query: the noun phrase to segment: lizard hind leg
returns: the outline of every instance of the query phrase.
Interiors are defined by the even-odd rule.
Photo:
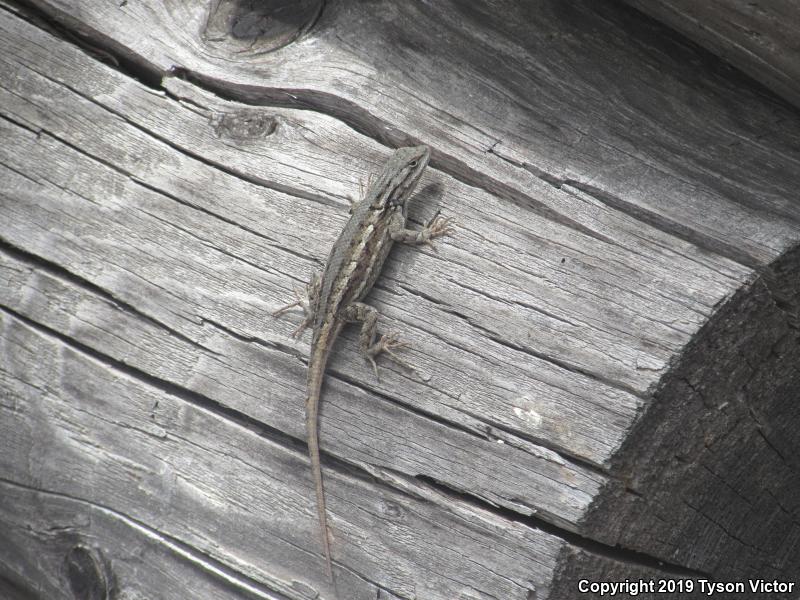
[[[383,334],[376,342],[377,334],[377,327],[378,311],[365,303],[355,302],[346,309],[345,316],[348,322],[358,322],[362,323],[359,341],[360,350],[362,354],[371,365],[377,379],[380,380],[377,365],[375,358],[380,354],[384,353],[393,361],[410,371],[415,372],[415,368],[397,355],[394,351],[410,347],[409,343],[400,341],[397,333]]]
[[[272,313],[273,317],[278,317],[296,306],[300,306],[303,311],[305,318],[293,332],[291,337],[299,337],[308,326],[313,323],[316,313],[316,309],[318,302],[320,287],[320,277],[318,273],[314,273],[309,282],[305,287],[304,293],[296,287],[292,289],[295,296],[295,301],[281,307]]]

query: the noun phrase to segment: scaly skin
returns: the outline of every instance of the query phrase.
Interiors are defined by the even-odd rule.
[[[436,216],[420,231],[406,229],[406,205],[429,161],[430,151],[425,145],[398,149],[386,164],[382,172],[369,187],[363,199],[353,205],[351,217],[331,249],[321,278],[315,276],[307,287],[305,301],[296,290],[297,301],[276,311],[276,316],[295,306],[301,306],[307,316],[294,335],[299,335],[310,323],[313,331],[308,371],[306,413],[307,437],[327,574],[332,582],[333,577],[325,498],[319,453],[318,418],[320,395],[329,354],[343,326],[350,322],[361,322],[360,346],[362,353],[371,364],[377,376],[376,356],[384,352],[395,361],[411,368],[391,351],[407,346],[392,334],[384,335],[376,342],[377,310],[362,302],[377,279],[394,242],[431,245],[434,238],[452,234],[452,219]]]

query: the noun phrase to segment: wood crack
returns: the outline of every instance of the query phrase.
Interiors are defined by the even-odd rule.
[[[523,523],[532,528],[539,529],[562,539],[572,545],[589,553],[633,566],[652,569],[670,576],[681,577],[702,577],[708,579],[712,578],[710,574],[678,564],[674,564],[632,549],[608,545],[575,532],[564,529],[536,516],[521,514],[506,508],[491,505],[469,493],[462,492],[434,479],[422,475],[414,478],[422,481],[446,496],[500,515],[510,520]]]
[[[167,72],[143,66],[136,61],[119,60],[119,65],[111,65],[123,73],[141,80],[140,73],[145,70],[149,75],[144,80],[152,82],[158,80],[159,84],[154,87],[176,101],[181,100],[168,91],[162,77],[180,77],[223,100],[254,106],[296,108],[321,112],[339,120],[356,131],[390,147],[420,144],[420,140],[400,131],[370,112],[345,98],[314,90],[260,87],[256,89],[246,85],[234,86],[182,67],[175,67]],[[571,187],[589,195],[602,203],[683,240],[752,268],[760,265],[758,259],[739,248],[714,239],[678,222],[633,204],[600,189],[573,179],[556,177],[530,164],[512,160],[495,151],[494,146],[487,151],[508,163],[526,170],[555,189]],[[541,216],[608,244],[621,247],[616,241],[556,211],[537,199],[511,186],[477,171],[456,158],[432,148],[431,167],[438,169],[464,184],[483,190],[500,198],[531,209]],[[231,168],[190,151],[142,127],[121,114],[111,111],[131,125],[180,152],[211,167],[255,185],[311,201],[332,205],[327,197],[262,179]],[[73,33],[66,25],[55,22],[57,28],[70,34],[65,38],[75,44]],[[53,19],[45,14],[40,14],[49,23],[54,23]],[[72,91],[95,103],[77,90],[67,87]],[[111,49],[103,48],[109,55],[118,56]]]
[[[201,74],[182,69],[181,73],[190,82],[224,100],[252,105],[313,110],[334,117],[357,132],[390,147],[412,146],[422,144],[420,140],[400,131],[351,101],[328,93],[311,90],[270,88],[262,87],[256,90],[244,85],[233,87]],[[618,246],[615,241],[554,210],[539,200],[472,168],[453,156],[445,154],[431,146],[430,168],[437,169],[463,183],[532,210],[541,216],[608,244]]]
[[[595,186],[571,179],[564,179],[559,187],[571,187],[614,209],[619,211],[657,229],[667,232],[702,249],[730,259],[752,269],[760,267],[762,263],[754,256],[746,252],[739,247],[716,240],[685,224],[680,223],[663,215],[659,215],[643,206],[637,206]]]
[[[0,251],[27,265],[33,270],[41,270],[60,280],[67,282],[93,295],[98,296],[117,308],[152,324],[180,340],[213,356],[219,356],[219,353],[203,345],[159,320],[141,311],[131,304],[119,298],[107,290],[58,264],[52,262],[40,256],[33,254],[14,245],[0,235]]]
[[[264,438],[304,455],[306,451],[306,442],[267,425],[262,422],[239,411],[225,406],[207,396],[149,374],[121,362],[80,342],[28,318],[5,306],[0,306],[0,310],[43,335],[57,339],[72,349],[102,363],[108,367],[209,412],[249,430]],[[369,480],[371,472],[358,463],[347,460],[322,450],[321,458],[326,469],[332,469],[363,480]],[[448,427],[453,428],[473,436],[491,439],[478,430],[472,430],[457,423],[447,421],[436,415],[418,410],[370,388],[371,393],[411,413],[419,415]],[[334,371],[329,371],[328,376],[357,387],[364,385]],[[406,490],[394,488],[396,492],[407,494]],[[493,506],[487,502],[485,506]]]
[[[144,383],[166,394],[173,396],[234,423],[276,443],[296,449],[305,444],[288,434],[273,428],[237,410],[224,406],[211,398],[192,390],[142,371],[51,328],[27,317],[6,306],[0,305],[0,310],[46,337],[55,338],[72,349],[136,380]]]
[[[58,498],[79,504],[100,512],[111,518],[122,522],[127,526],[156,541],[209,575],[237,588],[246,597],[256,600],[290,600],[289,597],[270,589],[261,582],[246,577],[240,572],[185,542],[152,527],[130,516],[115,510],[110,507],[64,493],[31,486],[0,477],[0,485],[27,491],[53,498]]]

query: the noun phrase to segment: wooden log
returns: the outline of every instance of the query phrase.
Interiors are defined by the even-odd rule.
[[[692,51],[631,11],[582,3],[495,4],[330,3],[297,19],[297,37],[277,26],[245,40],[219,32],[234,6],[184,3],[106,5],[53,1],[0,9],[0,147],[3,337],[0,490],[11,501],[0,515],[0,532],[15,532],[0,574],[15,583],[41,580],[50,597],[75,597],[63,560],[121,589],[158,597],[334,597],[324,576],[304,442],[303,404],[307,342],[289,338],[295,323],[268,317],[320,264],[347,217],[347,199],[389,154],[384,144],[428,143],[434,155],[410,217],[419,225],[439,206],[462,223],[456,236],[432,251],[398,248],[370,299],[382,314],[381,328],[401,331],[424,381],[388,365],[379,383],[357,353],[356,332],[346,332],[332,360],[322,408],[321,434],[339,598],[572,598],[580,580],[794,578],[799,560],[795,469],[799,212],[795,199],[800,123],[792,112],[722,70],[689,68]],[[75,531],[34,562],[49,529]],[[141,575],[150,564],[159,564],[158,576]]]
[[[691,0],[623,0],[628,4],[675,29],[697,43],[718,55],[794,105],[800,107],[800,49],[796,41],[800,35],[800,8],[796,2],[785,0],[766,2],[746,2],[739,0],[718,0],[714,2],[695,2]]]

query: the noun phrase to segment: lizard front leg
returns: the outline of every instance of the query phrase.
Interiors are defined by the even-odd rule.
[[[392,241],[414,245],[426,244],[435,249],[435,247],[432,240],[439,237],[451,235],[454,233],[455,222],[453,217],[441,217],[438,210],[433,218],[420,230],[406,229],[403,217],[399,217],[393,222],[389,232]]]
[[[292,332],[292,337],[299,337],[303,332],[314,320],[318,303],[320,288],[320,277],[318,273],[314,273],[311,278],[310,282],[305,286],[305,294],[295,286],[293,290],[296,300],[278,309],[271,314],[275,317],[278,317],[296,306],[301,306],[305,317],[302,323]]]
[[[393,350],[410,347],[408,343],[400,341],[396,333],[383,334],[376,342],[378,311],[374,308],[362,302],[356,302],[349,305],[344,312],[345,319],[349,322],[358,322],[362,324],[360,333],[359,342],[361,353],[372,366],[376,377],[379,381],[377,365],[375,357],[384,352],[392,360],[411,371],[415,371],[414,367],[395,354]]]

